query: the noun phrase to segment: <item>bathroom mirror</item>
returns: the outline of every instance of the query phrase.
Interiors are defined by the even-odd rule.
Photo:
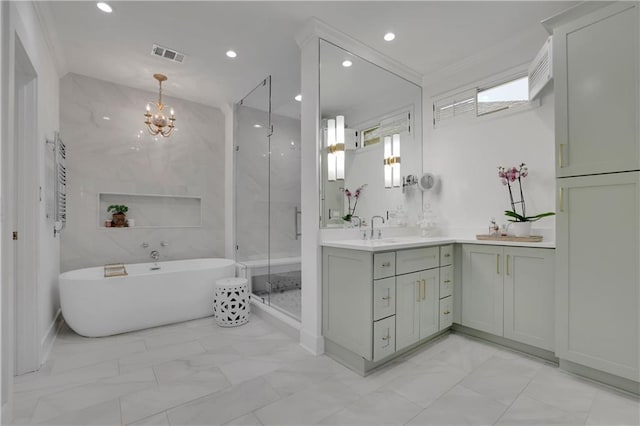
[[[321,162],[321,193],[320,206],[321,227],[347,227],[358,224],[357,219],[347,220],[342,219],[350,213],[368,224],[373,215],[383,216],[389,225],[415,224],[417,213],[421,211],[422,193],[415,184],[403,187],[403,178],[422,175],[422,88],[391,72],[357,56],[325,40],[320,40],[320,56]],[[400,208],[408,213],[406,220],[398,219],[403,216],[395,214]],[[354,209],[356,189],[364,185],[362,189]],[[350,202],[346,189],[352,194]]]

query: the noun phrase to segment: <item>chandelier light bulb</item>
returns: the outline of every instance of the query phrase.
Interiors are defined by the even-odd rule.
[[[147,102],[146,111],[144,115],[145,119],[144,123],[146,124],[148,132],[153,136],[160,135],[164,137],[169,137],[172,133],[175,127],[175,120],[176,120],[173,108],[170,109],[170,116],[167,118],[163,112],[165,107],[162,101],[162,82],[167,81],[167,76],[160,74],[154,74],[154,78],[159,82],[159,91],[158,102],[154,103],[156,110],[152,115],[151,108],[151,104]]]

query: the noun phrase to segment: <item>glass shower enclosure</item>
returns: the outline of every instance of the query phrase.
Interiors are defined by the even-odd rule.
[[[236,261],[245,267],[251,290],[253,300],[279,310],[299,321],[301,309],[300,248],[300,145],[300,127],[299,104],[292,99],[293,104],[285,101],[281,102],[273,102],[271,77],[267,77],[234,107],[235,185]]]

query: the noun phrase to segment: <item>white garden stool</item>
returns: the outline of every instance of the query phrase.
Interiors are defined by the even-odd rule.
[[[249,321],[250,305],[248,286],[248,280],[245,278],[225,278],[216,281],[215,297],[214,304],[214,317],[218,325],[224,327],[233,327],[243,325]]]

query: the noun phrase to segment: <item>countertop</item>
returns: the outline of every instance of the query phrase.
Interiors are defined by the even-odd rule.
[[[503,246],[540,248],[555,249],[555,242],[551,241],[533,242],[517,242],[478,240],[474,236],[450,237],[431,237],[409,236],[399,236],[397,237],[387,237],[379,239],[334,239],[322,241],[320,244],[325,247],[330,247],[350,249],[374,252],[441,245],[457,243]]]

